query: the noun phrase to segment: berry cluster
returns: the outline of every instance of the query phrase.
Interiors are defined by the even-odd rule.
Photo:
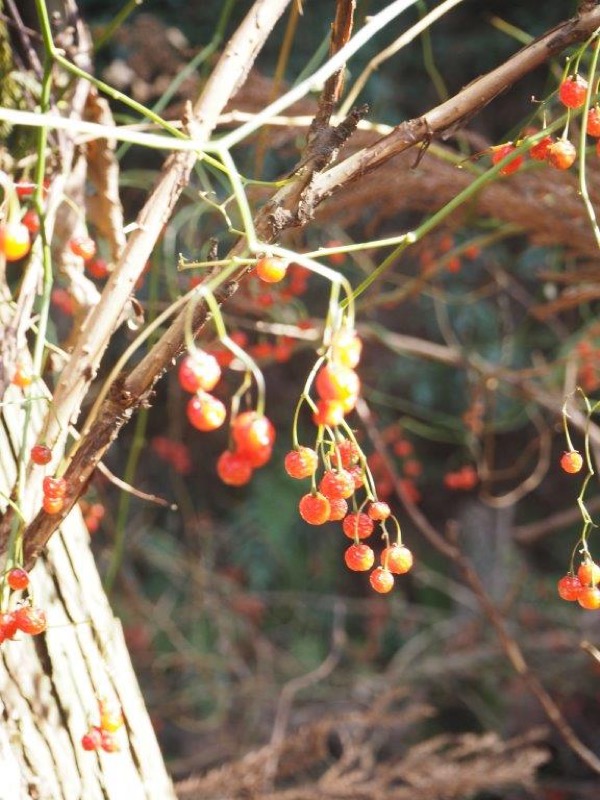
[[[15,634],[19,631],[29,635],[38,635],[46,630],[47,624],[45,612],[27,602],[21,602],[10,610],[3,610],[0,614],[0,643],[14,638]],[[14,594],[28,589],[30,582],[29,576],[26,570],[19,566],[13,566],[4,576],[3,585],[8,587],[11,593],[9,601],[13,598]],[[2,597],[6,595],[3,590]]]
[[[597,585],[600,581],[600,566],[587,557],[579,566],[576,574],[571,572],[561,578],[558,582],[557,589],[561,599],[572,602],[577,601],[584,609],[591,610],[600,609],[600,590]]]
[[[124,719],[121,707],[118,703],[101,698],[98,702],[100,721],[98,725],[91,726],[81,739],[81,747],[87,751],[96,751],[101,749],[109,753],[118,752],[121,748],[118,734],[124,725]]]
[[[220,456],[217,462],[217,473],[223,482],[232,486],[241,486],[249,482],[255,469],[264,466],[270,459],[275,439],[275,430],[273,424],[264,414],[257,411],[247,411],[233,415],[230,424],[230,446]],[[203,350],[195,350],[194,354],[186,356],[182,361],[178,373],[180,385],[185,391],[194,393],[187,406],[187,417],[191,424],[200,431],[210,431],[219,428],[225,421],[227,414],[225,404],[211,393],[221,378],[221,366],[215,356]]]
[[[477,485],[479,479],[475,468],[471,465],[463,465],[459,470],[447,472],[444,477],[444,485],[448,488],[454,490],[469,491]]]
[[[399,522],[393,517],[388,504],[378,499],[374,481],[365,456],[345,421],[345,417],[355,406],[360,388],[360,381],[354,368],[359,364],[362,343],[350,327],[343,327],[334,333],[314,379],[314,385],[318,398],[315,403],[308,396],[311,380],[302,398],[307,399],[313,410],[313,422],[318,428],[315,448],[299,445],[287,453],[283,464],[289,477],[299,480],[311,478],[311,491],[302,496],[298,505],[300,516],[310,525],[320,525],[332,521],[341,521],[343,533],[352,541],[344,556],[346,565],[353,571],[370,571],[375,563],[375,554],[372,548],[363,542],[374,534],[376,523],[380,526],[385,545],[380,557],[380,564],[371,571],[370,580],[372,588],[379,593],[388,593],[394,585],[394,574],[404,574],[412,565],[412,553],[402,544]],[[391,544],[386,524],[389,520],[396,526],[396,542]],[[361,502],[356,494],[362,488],[366,496]],[[323,471],[317,481],[317,475],[321,466]]]

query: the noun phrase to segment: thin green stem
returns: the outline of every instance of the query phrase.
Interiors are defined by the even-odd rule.
[[[109,22],[96,39],[93,46],[95,54],[111,39],[114,34],[134,11],[143,4],[144,0],[129,0],[129,2],[118,11],[114,18]]]

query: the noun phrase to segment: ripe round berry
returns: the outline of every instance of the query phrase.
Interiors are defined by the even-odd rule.
[[[600,566],[591,560],[587,559],[578,567],[577,575],[580,581],[583,586],[592,586],[600,583]]]
[[[364,539],[369,537],[372,533],[374,528],[374,524],[367,514],[360,512],[356,512],[347,515],[344,519],[342,525],[345,535],[352,539]]]
[[[17,363],[14,373],[11,380],[12,383],[20,388],[27,388],[33,381],[33,375],[30,369],[23,364]]]
[[[226,409],[223,403],[217,398],[207,392],[201,390],[190,399],[186,408],[186,413],[190,424],[199,430],[205,432],[214,430],[218,428],[224,423],[226,416]]]
[[[337,471],[327,470],[323,475],[319,484],[319,491],[329,499],[345,499],[350,497],[354,492],[354,482],[351,474],[344,470]]]
[[[272,448],[275,438],[275,428],[269,419],[255,411],[247,411],[236,416],[231,423],[231,434],[236,450],[240,453],[248,455],[264,448]]]
[[[0,612],[0,634],[3,639],[12,639],[18,630],[16,617],[14,611],[9,612]]]
[[[381,556],[381,564],[394,574],[405,574],[410,570],[413,564],[413,556],[410,550],[403,545],[395,544],[383,550]]]
[[[23,223],[19,222],[8,222],[0,226],[0,252],[4,254],[6,261],[11,262],[16,261],[24,257],[29,251],[31,246],[29,229]]]
[[[46,465],[52,460],[52,452],[50,448],[42,444],[32,446],[30,453],[30,457],[32,462],[37,465]]]
[[[285,457],[284,463],[284,467],[288,475],[295,479],[303,479],[312,476],[315,472],[318,465],[318,455],[313,449],[301,446],[299,448],[288,452]]]
[[[44,496],[50,498],[64,498],[66,494],[67,486],[65,479],[61,477],[46,476],[43,481],[42,485]]]
[[[318,400],[316,404],[317,409],[313,416],[313,422],[317,425],[323,425],[331,427],[335,427],[342,424],[344,420],[345,414],[344,408],[341,402],[334,400]]]
[[[328,499],[322,494],[317,492],[304,495],[299,502],[299,512],[302,518],[308,523],[314,525],[319,525],[324,524],[328,520],[330,512],[330,504]]]
[[[591,136],[595,138],[600,137],[600,109],[597,105],[589,109],[586,125],[586,132]]]
[[[285,277],[288,265],[286,261],[278,257],[264,256],[257,261],[256,266],[256,273],[263,282],[270,283],[278,283]]]
[[[46,615],[43,610],[29,606],[22,606],[14,611],[17,627],[19,630],[27,634],[33,635],[37,635],[45,631],[47,626]]]
[[[354,398],[358,395],[360,388],[360,380],[356,372],[352,369],[341,364],[328,363],[321,368],[318,373],[316,378],[315,385],[317,391],[321,399],[342,402],[350,398]]]
[[[82,748],[87,751],[94,751],[100,749],[102,742],[102,731],[97,727],[92,727],[82,736],[81,741]]]
[[[221,369],[217,360],[214,356],[204,351],[199,350],[193,355],[187,355],[180,363],[178,374],[179,383],[184,390],[190,393],[194,393],[200,390],[210,392],[217,384],[221,376]]]
[[[600,608],[600,589],[594,586],[590,587],[583,586],[577,598],[577,602],[584,608],[588,610],[596,610]]]
[[[40,221],[38,215],[34,209],[28,209],[23,216],[21,221],[23,225],[27,228],[31,235],[31,236],[35,237],[39,231],[40,227]]]
[[[337,498],[333,499],[329,498],[330,510],[328,521],[342,521],[348,512],[348,504],[346,500],[342,498]]]
[[[582,469],[583,463],[583,458],[578,451],[573,450],[571,451],[567,451],[561,456],[560,465],[564,471],[570,474],[576,474]]]
[[[109,275],[109,268],[107,263],[104,259],[96,257],[98,258],[93,258],[87,262],[85,266],[86,270],[91,277],[98,280],[105,280]]]
[[[339,456],[343,468],[348,469],[358,463],[360,458],[360,448],[351,439],[344,439],[336,444],[335,451],[335,457]]]
[[[544,137],[529,149],[529,154],[532,159],[538,161],[543,161],[547,159],[547,152],[549,147],[553,144],[554,140],[552,136],[549,135]]]
[[[81,257],[85,262],[90,260],[96,255],[96,243],[88,236],[83,235],[81,236],[74,237],[70,240],[69,244],[71,251],[76,255]]]
[[[19,567],[14,567],[7,573],[7,580],[8,584],[13,591],[19,591],[27,588],[30,581],[27,571]]]
[[[226,450],[218,457],[216,468],[219,478],[227,485],[238,487],[247,484],[251,479],[253,472],[253,467],[249,460],[243,455],[232,451]]]
[[[394,585],[394,578],[391,572],[381,567],[376,567],[369,577],[372,588],[379,593],[386,593],[390,592]]]
[[[587,81],[578,75],[573,75],[562,82],[559,87],[558,94],[560,100],[566,107],[574,109],[581,107],[584,103],[588,87]]]
[[[373,565],[375,556],[373,551],[368,545],[362,544],[353,544],[345,550],[344,559],[347,566],[350,570],[357,571],[368,571]]]
[[[386,519],[390,516],[391,512],[389,505],[385,502],[381,501],[374,501],[369,506],[367,512],[370,518],[375,521],[382,521]]]
[[[557,587],[558,593],[561,599],[572,602],[577,600],[583,587],[579,577],[572,575],[564,575],[558,582]]]
[[[51,515],[59,513],[63,509],[64,505],[64,497],[53,497],[45,495],[43,499],[43,508],[46,513]]]
[[[492,157],[492,163],[495,165],[502,161],[516,149],[514,144],[510,143],[507,143],[493,148]],[[523,164],[524,157],[521,155],[516,157],[499,170],[499,174],[504,176],[509,175],[517,171]]]
[[[560,170],[566,170],[570,168],[576,160],[577,154],[575,146],[568,139],[559,139],[548,147],[546,158],[547,162],[554,168]]]

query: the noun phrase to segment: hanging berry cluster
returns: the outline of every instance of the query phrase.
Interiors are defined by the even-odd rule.
[[[121,748],[118,735],[124,725],[124,719],[121,707],[116,701],[110,701],[103,698],[98,701],[99,724],[91,726],[81,739],[81,747],[87,751],[93,751],[102,750],[109,753],[118,752]]]
[[[345,551],[344,559],[348,568],[354,571],[371,571],[370,584],[376,592],[387,593],[394,587],[394,574],[404,574],[412,567],[412,553],[403,545],[399,523],[392,515],[388,504],[378,499],[374,480],[365,456],[346,421],[346,417],[355,407],[360,392],[360,379],[355,370],[361,356],[362,343],[349,324],[343,324],[330,336],[330,342],[309,378],[296,413],[293,434],[295,446],[285,457],[284,466],[289,476],[298,480],[311,479],[311,490],[299,500],[299,514],[308,524],[317,525],[341,520],[343,533],[353,542]],[[300,446],[297,437],[297,425],[300,408],[305,401],[312,409],[312,420],[317,429],[315,447]],[[384,542],[379,565],[374,568],[375,554],[373,548],[363,542],[373,535],[378,525]],[[390,522],[395,527],[393,544],[387,526]],[[310,393],[314,386],[316,400]]]
[[[572,553],[570,568],[566,575],[560,578],[557,587],[560,598],[570,602],[578,602],[580,606],[588,610],[600,610],[600,567],[594,561],[590,552],[588,539],[590,531],[595,526],[585,504],[585,493],[590,480],[594,474],[589,449],[589,434],[586,430],[585,443],[585,457],[573,447],[568,426],[568,415],[566,405],[563,409],[563,423],[568,448],[561,457],[560,464],[563,471],[570,475],[578,475],[586,464],[587,470],[578,499],[578,504],[582,512],[583,526],[580,537]],[[589,420],[598,407],[598,403],[592,406],[585,394],[582,393]],[[579,564],[575,563],[578,557],[582,558]]]
[[[576,72],[566,77],[560,84],[557,93],[559,102],[567,109],[567,119],[561,135],[557,138],[547,135],[535,142],[528,150],[528,155],[532,160],[545,162],[556,170],[567,170],[573,165],[577,157],[577,149],[568,137],[572,111],[580,109],[585,105],[590,89],[586,80]],[[519,170],[525,160],[525,153],[514,156],[507,160],[514,152],[520,143],[507,142],[492,148],[491,160],[494,165],[507,161],[499,170],[500,175],[509,175]],[[596,152],[600,156],[600,108],[597,104],[588,109],[584,124],[585,133],[596,140]],[[527,130],[526,135],[534,135],[536,130]]]
[[[13,566],[3,576],[1,593],[2,599],[2,609],[0,613],[0,643],[8,640],[12,640],[19,631],[29,635],[37,635],[43,633],[47,626],[46,615],[43,610],[32,605],[30,596],[27,600],[17,598],[18,594],[29,590],[30,580],[27,571],[20,566]]]

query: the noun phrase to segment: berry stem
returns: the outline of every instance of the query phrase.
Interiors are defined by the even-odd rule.
[[[592,90],[594,83],[600,49],[600,36],[596,36],[596,40],[589,71],[588,86],[582,111],[582,122],[580,132],[579,157],[579,181],[580,193],[598,246],[600,249],[600,230],[598,226],[596,214],[592,203],[589,194],[586,177],[586,168],[587,120],[591,102]]]

